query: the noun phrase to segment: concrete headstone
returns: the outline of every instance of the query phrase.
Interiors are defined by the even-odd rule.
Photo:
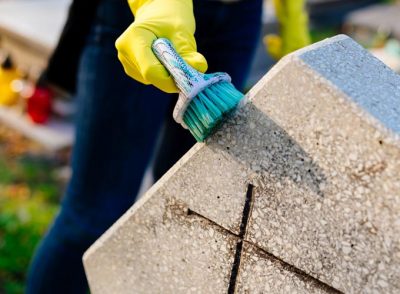
[[[349,38],[342,35],[315,44],[285,57],[247,94],[248,102],[205,143],[197,144],[85,253],[84,264],[92,293],[352,293],[400,293],[400,77]]]

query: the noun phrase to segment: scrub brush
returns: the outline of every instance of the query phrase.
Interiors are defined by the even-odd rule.
[[[170,73],[180,91],[178,100],[173,112],[173,116],[176,122],[180,123],[184,128],[189,129],[192,134],[198,142],[202,142],[211,134],[216,130],[221,123],[238,105],[244,95],[231,84],[231,79],[229,75],[225,73],[221,73],[203,74],[194,69],[183,60],[176,51],[170,41],[164,38],[160,38],[155,40],[152,46],[153,51],[157,57]]]

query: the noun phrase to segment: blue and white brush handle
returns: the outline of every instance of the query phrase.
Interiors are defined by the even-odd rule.
[[[199,72],[185,62],[176,51],[172,44],[168,39],[163,38],[159,38],[152,44],[152,50],[159,60],[165,67],[174,79],[176,85],[180,91],[179,97],[173,112],[173,116],[176,122],[180,123],[184,128],[188,128],[183,121],[183,116],[191,100],[206,88],[214,84],[222,81],[231,82],[231,78],[228,74],[224,73],[203,74]]]

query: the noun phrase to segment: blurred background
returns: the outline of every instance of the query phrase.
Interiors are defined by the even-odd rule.
[[[27,268],[34,249],[56,213],[67,182],[70,176],[69,161],[74,135],[73,121],[75,108],[73,97],[60,89],[37,86],[37,82],[56,44],[67,16],[70,0],[0,0],[0,293],[23,293]],[[400,73],[400,1],[358,0],[308,0],[306,7],[309,18],[308,31],[312,43],[340,33],[347,33],[395,71]],[[268,52],[265,36],[279,33],[279,26],[272,1],[265,0],[263,16],[263,28],[248,84],[248,89],[263,76],[276,61]],[[148,174],[143,184],[143,191],[151,184],[151,179]]]

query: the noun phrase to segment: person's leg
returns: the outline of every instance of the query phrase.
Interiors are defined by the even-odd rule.
[[[196,38],[198,46],[198,50],[206,57],[209,65],[207,72],[227,72],[232,78],[232,82],[239,90],[243,91],[259,37],[261,26],[262,0],[252,0],[234,1],[230,3],[208,0],[194,0],[194,5],[196,20]]]
[[[194,0],[194,9],[196,21],[196,33],[195,35],[198,47],[198,51],[204,55],[208,61],[209,67],[208,72],[227,72],[232,78],[232,83],[243,92],[259,36],[261,27],[262,0],[250,0],[233,2],[229,4],[217,1],[201,0]],[[172,112],[175,101],[172,101],[164,123],[153,166],[153,173],[156,180],[160,178],[195,142],[191,134],[180,125],[175,122],[172,117]]]
[[[117,58],[114,43],[125,27],[111,27],[104,18],[95,27],[83,53],[79,70],[78,91],[77,95],[78,105],[76,142],[73,149],[72,168],[73,174],[64,198],[60,213],[36,252],[29,272],[27,293],[75,293],[87,293],[87,284],[82,263],[82,256],[85,250],[113,223],[133,204],[141,182],[144,171],[151,156],[153,145],[167,107],[170,96],[163,93],[151,86],[145,86],[133,80],[127,76]],[[109,17],[118,22],[118,13],[112,17],[113,10],[109,10]],[[127,6],[123,8],[130,13],[126,1],[118,1]]]

